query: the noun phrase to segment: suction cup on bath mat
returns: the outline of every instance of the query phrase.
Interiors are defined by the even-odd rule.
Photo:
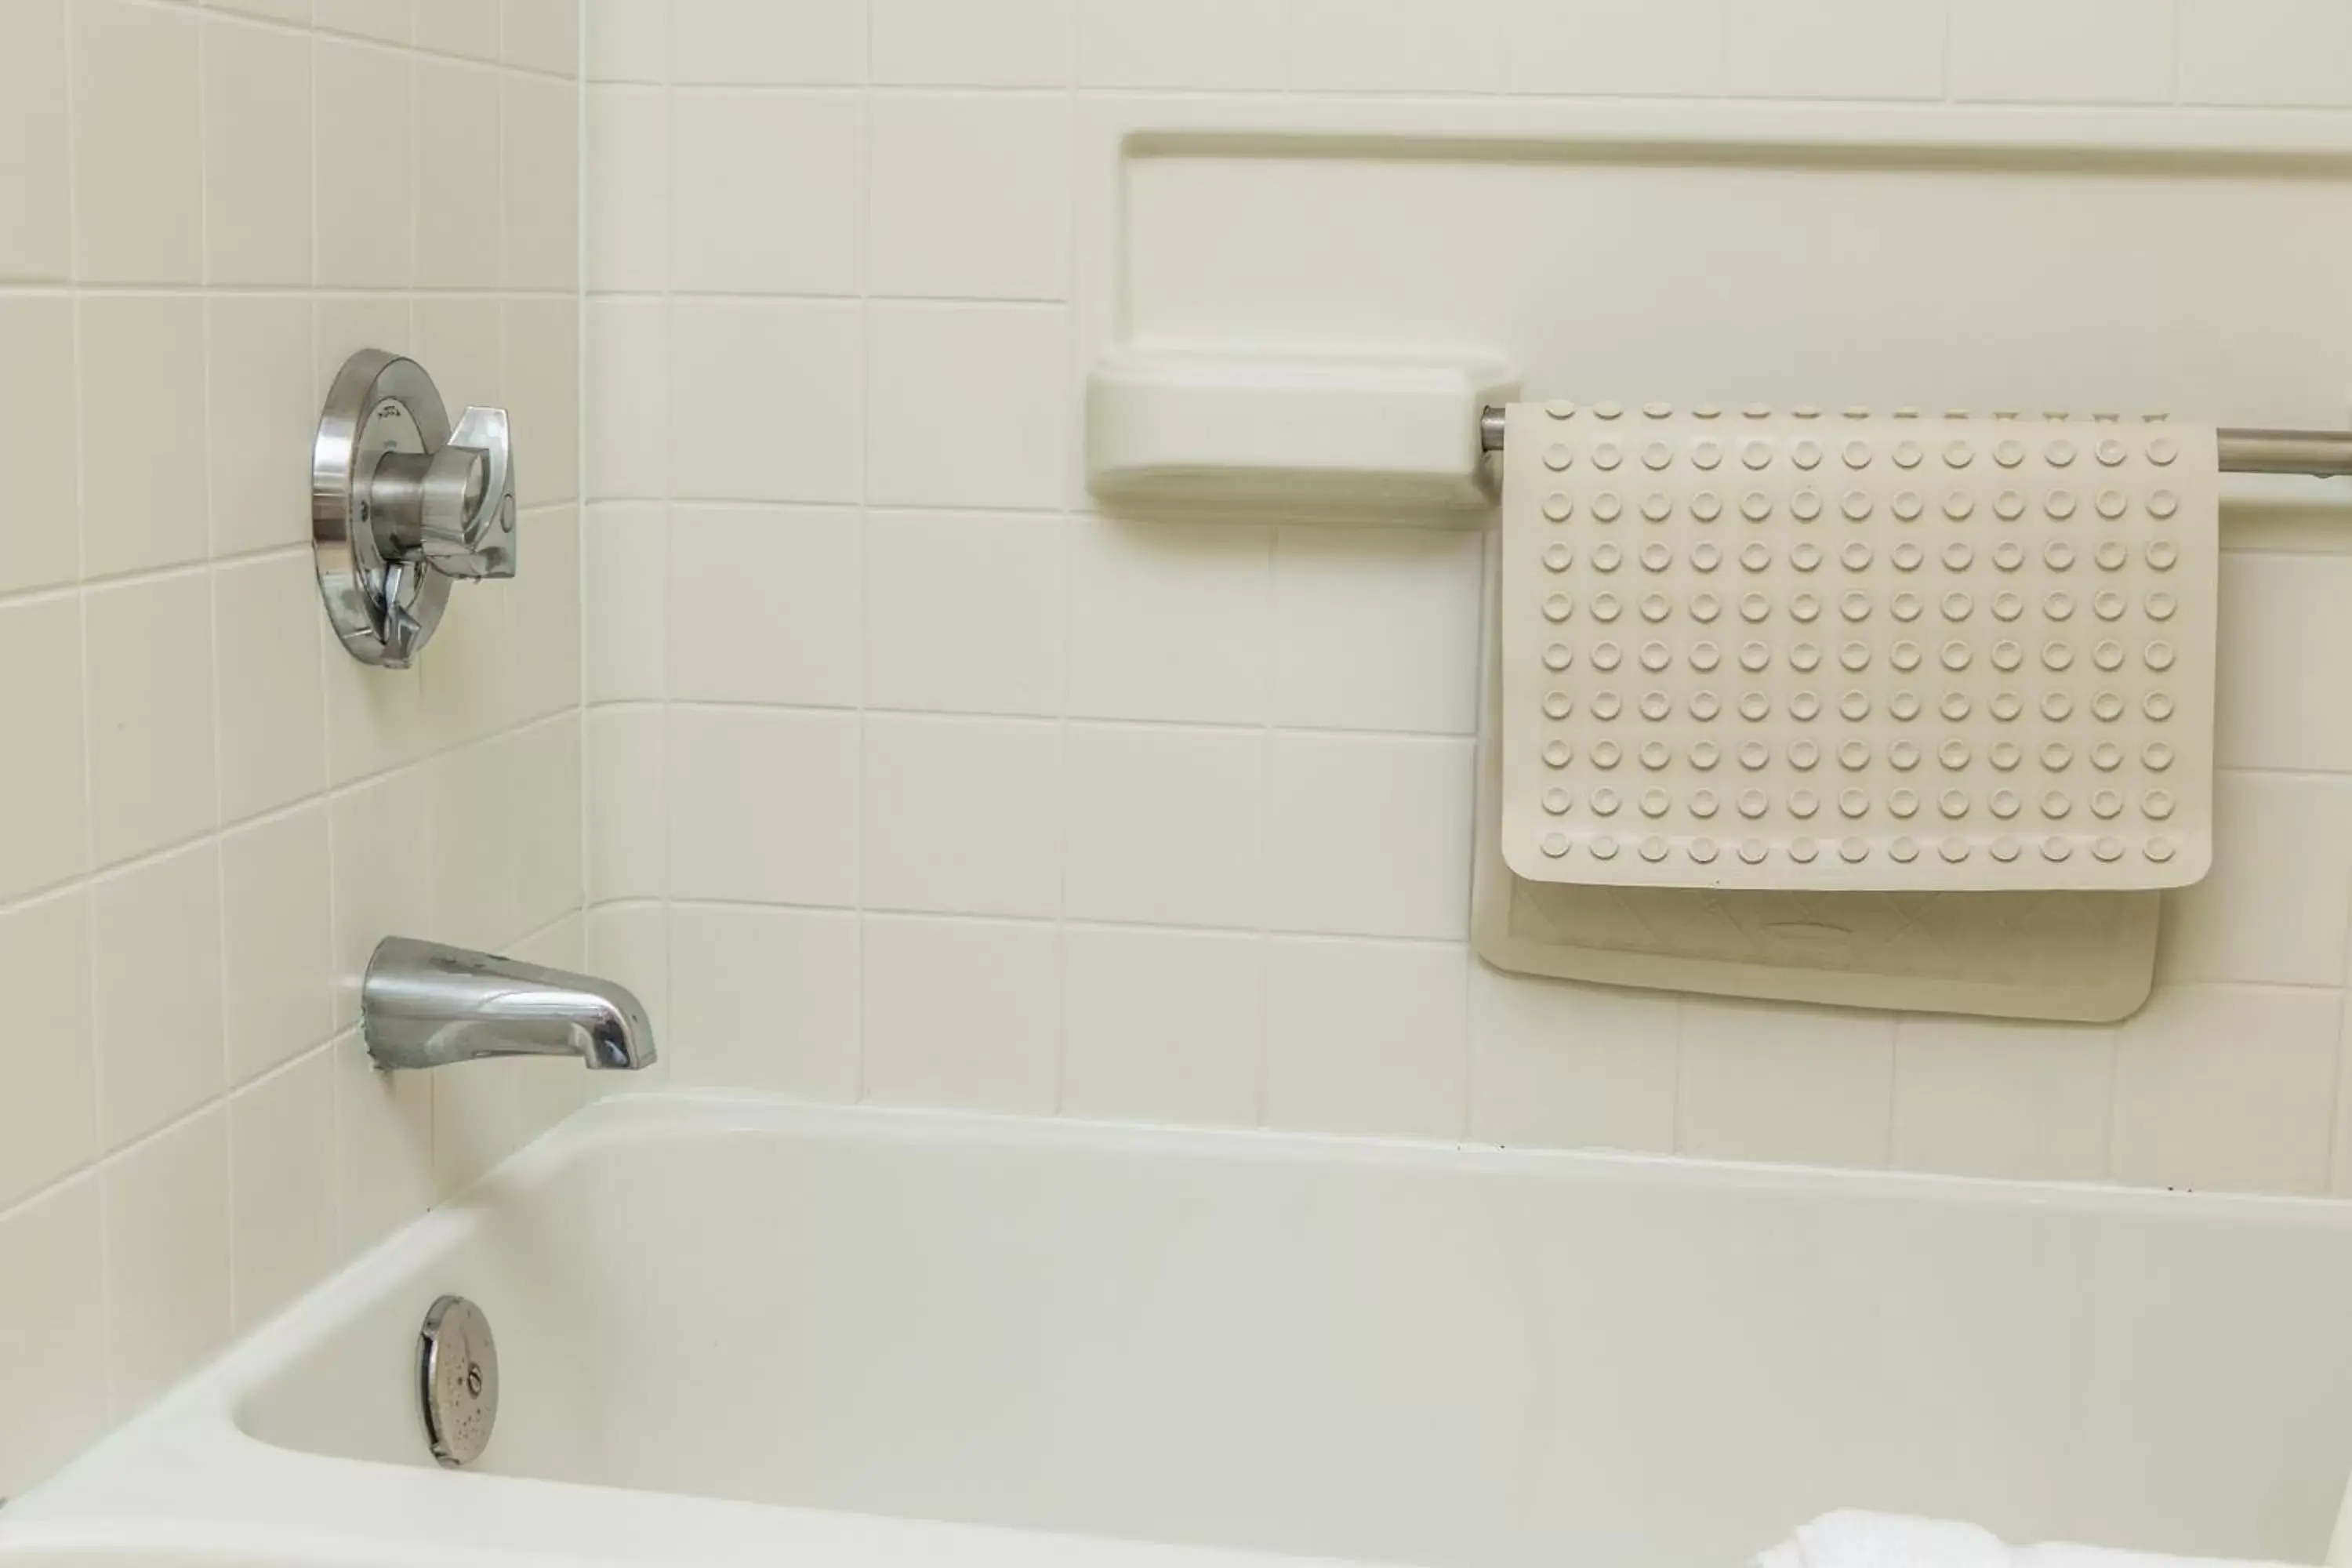
[[[446,1294],[436,1301],[425,1317],[420,1335],[419,1368],[423,1414],[433,1455],[443,1468],[460,1468],[478,1459],[490,1441],[498,1410],[499,1377],[495,1340],[486,1315],[471,1300]]]

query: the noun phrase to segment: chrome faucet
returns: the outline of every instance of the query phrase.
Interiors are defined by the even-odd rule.
[[[376,946],[361,986],[361,1018],[363,1037],[375,1065],[387,1069],[419,1068],[503,1056],[578,1056],[592,1069],[639,1069],[656,1057],[652,1027],[643,1005],[630,991],[612,983],[467,949],[392,936]]]

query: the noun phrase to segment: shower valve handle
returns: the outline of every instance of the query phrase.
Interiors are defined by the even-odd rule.
[[[514,501],[511,488],[511,458],[508,416],[503,409],[467,406],[445,445],[434,456],[423,489],[418,542],[420,553],[431,566],[449,575],[463,578],[511,577],[516,570]]]

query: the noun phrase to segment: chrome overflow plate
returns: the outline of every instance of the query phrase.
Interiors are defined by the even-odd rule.
[[[425,1317],[420,1336],[419,1369],[424,1416],[431,1451],[443,1468],[459,1468],[479,1458],[490,1440],[499,1405],[499,1371],[495,1341],[485,1313],[467,1298],[446,1294],[435,1302]]]
[[[346,361],[328,394],[314,442],[312,491],[314,559],[327,613],[343,647],[362,663],[407,668],[440,622],[453,579],[513,576],[517,565],[511,438],[504,409],[468,407],[453,427],[432,378],[412,359],[365,349]]]

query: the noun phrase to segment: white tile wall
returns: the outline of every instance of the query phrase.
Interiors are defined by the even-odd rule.
[[[1274,9],[1272,18],[1287,60],[1289,86],[1298,90],[1486,92],[1501,87],[1509,43],[1500,26],[1501,0],[1456,0],[1442,6],[1421,0],[1292,0]]]
[[[1892,1160],[1901,1168],[1968,1173],[1989,1171],[2028,1179],[2096,1180],[2107,1172],[2116,1032],[2109,1029],[1909,1016],[1896,1020]]]
[[[9,517],[37,520],[69,515],[76,504],[76,408],[72,399],[56,396],[55,388],[67,384],[74,374],[74,323],[71,301],[61,297],[0,295],[0,359],[17,372],[0,383],[0,506]],[[56,527],[13,527],[0,536],[0,593],[70,581],[79,570],[77,542],[68,531]]]
[[[920,710],[1052,716],[1060,710],[1065,668],[1065,524],[1055,516],[869,511],[860,530],[864,569],[861,665],[864,698],[877,707]]]
[[[2202,104],[2253,103],[2339,108],[2352,106],[2352,81],[2336,67],[2352,48],[2352,13],[2331,0],[2181,0],[2179,86],[2182,101]]]
[[[2237,1186],[2302,1194],[2326,1191],[2339,1063],[2342,997],[2333,989],[2226,985],[2160,985],[2148,1005],[2122,1028],[2118,1046],[2110,1162],[2113,1173],[2126,1181],[2184,1187]]]
[[[1583,1146],[1664,1153],[1676,1147],[1679,1055],[1676,999],[1669,995],[1610,987],[1570,987],[1491,969],[1473,962],[1470,979],[1471,1136],[1480,1142],[1507,1145]]]
[[[2178,7],[2148,0],[1971,0],[1952,8],[1950,83],[1953,97],[1967,100],[2092,103],[2162,103],[2172,96],[2178,67]],[[2019,47],[2018,39],[2031,37],[2032,47]]]
[[[878,301],[866,307],[866,499],[883,505],[1054,510],[1065,500],[1075,400],[1068,372],[1066,310],[1061,306]]]
[[[1895,1059],[1895,1022],[1886,1016],[1853,1010],[1827,1011],[1695,998],[1684,1005],[1680,1020],[1677,1148],[1715,1158],[1873,1166],[1888,1163]]]
[[[865,1097],[882,1103],[956,1104],[1007,1111],[1049,1113],[1057,1103],[1061,993],[1059,934],[1051,923],[872,915],[862,925],[863,1024],[861,1089]]]
[[[38,1477],[105,1429],[110,1405],[102,1389],[92,1390],[93,1369],[109,1367],[105,1316],[91,1308],[107,1291],[105,1196],[98,1173],[86,1172],[0,1214],[0,1256],[9,1260],[11,1289],[0,1297],[0,1338],[16,1350],[0,1360],[0,1402],[15,1417],[0,1428],[0,1469],[17,1486]]]
[[[1291,528],[1276,533],[1270,703],[1273,721],[1286,728],[1392,731],[1420,734],[1471,734],[1475,731],[1482,572],[1481,538],[1475,532]]]
[[[1075,1115],[1245,1126],[1257,1121],[1265,1016],[1265,947],[1250,934],[1111,926],[1072,926],[1065,932],[1061,1109]]]
[[[1467,844],[1471,826],[1473,757],[1469,741],[1420,737],[1277,733],[1271,739],[1265,860],[1268,924],[1280,931],[1458,941],[1469,896]]]
[[[673,1081],[772,1089],[818,1099],[853,1099],[858,1089],[859,934],[857,917],[852,911],[713,905],[680,905],[674,911],[676,966],[667,987],[677,998],[661,1021],[661,1038]]]
[[[598,952],[667,999],[682,1076],[822,1096],[2030,1176],[2352,1194],[2352,1102],[2336,1093],[2352,882],[2352,554],[2229,553],[2224,570],[2220,870],[2168,907],[2158,1001],[2116,1028],[2031,1027],[1701,1002],[1495,974],[1464,945],[1482,546],[1475,533],[1113,521],[1088,515],[1080,491],[1072,257],[1085,246],[1073,131],[1090,94],[1125,90],[1806,98],[1983,103],[1990,125],[2014,103],[2352,107],[2337,0],[815,0],[784,8],[712,0],[587,0],[591,506],[586,532],[591,876]]]
[[[1092,718],[1264,723],[1269,716],[1273,637],[1271,533],[1249,525],[1144,525],[1080,517],[1069,528],[1066,605],[1069,712]]]
[[[681,506],[671,511],[668,532],[671,637],[667,661],[672,695],[692,700],[842,707],[854,706],[856,690],[858,574],[856,515],[839,510]]]
[[[1257,0],[1195,0],[1179,6],[1161,0],[1078,0],[1078,80],[1091,87],[1176,89],[1272,89],[1281,88],[1287,78],[1288,51],[1268,47],[1268,7]]]
[[[1787,98],[1916,100],[1942,97],[1945,89],[1949,18],[1944,5],[1906,0],[1889,5],[1879,0],[1748,0],[1727,7],[1724,18],[1725,89],[1732,94]],[[1956,10],[1975,2],[1957,0]]]
[[[845,84],[861,81],[865,70],[866,26],[862,0],[809,0],[790,5],[773,5],[763,0],[683,0],[670,7],[667,58],[672,79],[681,84],[740,83],[761,85]]]
[[[862,192],[857,166],[840,153],[862,140],[863,105],[856,99],[835,94],[718,91],[681,95],[669,106],[669,241],[671,279],[681,289],[720,293],[815,294],[854,292],[860,269]],[[761,170],[757,194],[747,191],[741,176],[748,163]]]
[[[387,931],[579,946],[582,594],[577,517],[577,8],[572,0],[398,4],[299,0],[14,0],[0,8],[0,984],[15,1020],[0,1053],[0,1497],[17,1491],[226,1342],[434,1200],[438,1112],[426,1084],[374,1075],[350,1030],[358,967]],[[520,450],[523,577],[462,590],[420,673],[364,672],[331,642],[310,570],[304,457],[327,376],[366,344],[423,352],[454,401],[511,401]],[[516,1074],[453,1107],[448,1127],[490,1121],[503,1152],[579,1092],[578,1076]]]
[[[1505,66],[1510,90],[1523,93],[1561,94],[1704,96],[1722,90],[1725,0],[1513,0],[1505,12],[1512,40]]]
[[[982,10],[959,0],[875,0],[871,13],[872,80],[887,83],[1008,87],[1060,85],[1069,80],[1074,46],[1074,0],[1000,0]]]
[[[1263,858],[1266,838],[1266,758],[1264,734],[1251,731],[1076,723],[1066,728],[1066,828],[1068,867],[1063,889],[1066,913],[1077,919],[1242,929],[1262,928],[1265,917]]]
[[[668,470],[678,496],[730,500],[814,502],[855,501],[859,489],[862,413],[855,398],[862,366],[858,309],[842,300],[710,299],[679,300],[670,318]],[[658,426],[591,430],[592,443],[648,439]]]
[[[1468,1068],[1466,984],[1470,962],[1462,948],[1451,943],[1399,944],[1314,938],[1277,938],[1266,943],[1267,984],[1261,1118],[1274,1125],[1382,1135],[1456,1140],[1465,1135]]]
[[[98,1152],[97,1068],[89,990],[90,929],[88,890],[76,889],[0,913],[0,993],[9,995],[21,1019],[0,1046],[10,1092],[0,1100],[0,1210],[48,1184],[59,1171],[73,1171],[88,1163]]]
[[[1042,917],[1057,913],[1062,888],[1062,744],[1059,726],[1045,721],[873,713],[864,720],[860,773],[861,888],[864,902],[877,909]]]
[[[236,1245],[232,1230],[226,1108],[215,1102],[124,1152],[104,1168],[106,1264],[105,1313],[108,1381],[115,1405],[132,1408],[163,1390],[173,1379],[226,1341],[233,1322]]]
[[[857,897],[858,724],[856,714],[757,708],[678,708],[672,711],[667,733],[670,891],[680,898],[853,907]]]
[[[1072,120],[1068,95],[992,92],[970,95],[898,93],[877,99],[873,107],[866,188],[862,194],[870,258],[865,283],[877,295],[1055,300],[1066,296],[1070,268]]]

